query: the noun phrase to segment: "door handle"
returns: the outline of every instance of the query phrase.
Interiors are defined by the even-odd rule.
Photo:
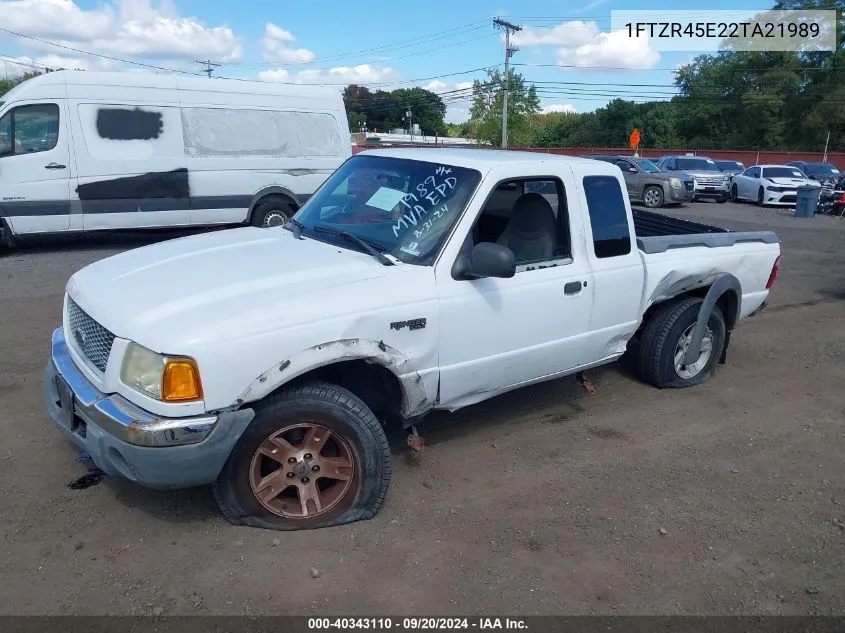
[[[46,169],[64,169],[67,167],[64,165],[53,162],[46,165],[45,166]]]
[[[564,289],[565,294],[574,294],[580,291],[582,287],[582,283],[586,286],[586,282],[576,281],[574,282],[569,282],[565,284]]]

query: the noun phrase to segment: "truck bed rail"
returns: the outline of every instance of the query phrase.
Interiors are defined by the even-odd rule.
[[[777,235],[771,231],[732,231],[722,228],[645,211],[635,210],[633,216],[638,249],[647,254],[660,253],[673,248],[681,248],[703,246],[711,248],[726,247],[742,242],[778,243]]]

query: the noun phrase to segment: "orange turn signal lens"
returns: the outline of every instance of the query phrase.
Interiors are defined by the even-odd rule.
[[[166,402],[184,402],[201,400],[203,396],[198,367],[192,359],[180,358],[167,358],[165,364],[162,381],[161,399]]]

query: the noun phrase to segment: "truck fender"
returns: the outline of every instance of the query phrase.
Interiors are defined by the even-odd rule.
[[[723,362],[731,331],[741,310],[742,291],[740,282],[735,276],[729,273],[723,273],[717,277],[709,289],[699,310],[696,325],[693,331],[692,338],[685,356],[685,362],[693,364],[700,354],[701,344],[705,334],[709,317],[719,299],[727,292],[732,292],[736,299],[735,305],[731,304],[730,314],[725,314],[726,330],[726,339],[722,357],[719,362]]]
[[[423,413],[432,407],[434,402],[428,398],[423,380],[418,371],[412,369],[408,358],[400,352],[382,342],[365,339],[342,339],[313,346],[282,361],[260,374],[241,394],[235,404],[260,400],[268,394],[299,376],[316,369],[339,362],[353,360],[363,360],[381,365],[392,373],[398,380],[402,393],[401,416],[406,418]]]
[[[248,217],[251,217],[252,213],[255,208],[261,201],[269,196],[276,196],[288,198],[296,204],[297,208],[302,205],[304,201],[309,196],[301,196],[294,193],[289,189],[285,187],[277,185],[267,186],[261,189],[252,196],[249,207]]]

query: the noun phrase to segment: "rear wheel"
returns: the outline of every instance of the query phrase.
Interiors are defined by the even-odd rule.
[[[661,187],[654,186],[647,186],[643,192],[643,201],[645,206],[649,208],[658,208],[663,206],[664,200],[664,195]]]
[[[319,528],[372,518],[382,505],[390,483],[392,459],[386,435],[378,419],[359,398],[347,390],[329,383],[311,383],[276,393],[259,407],[256,416],[231,454],[214,487],[215,496],[224,515],[231,523],[268,529],[291,530]]]
[[[250,223],[254,226],[262,228],[268,228],[285,225],[296,211],[295,205],[286,199],[273,197],[262,202],[254,209]]]
[[[643,380],[659,388],[682,388],[701,384],[710,378],[722,353],[726,336],[726,326],[721,309],[716,305],[709,317],[706,331],[698,358],[690,363],[685,362],[685,354],[689,346],[703,299],[696,297],[675,301],[671,301],[657,309],[648,322],[641,337],[638,352],[638,373]]]

